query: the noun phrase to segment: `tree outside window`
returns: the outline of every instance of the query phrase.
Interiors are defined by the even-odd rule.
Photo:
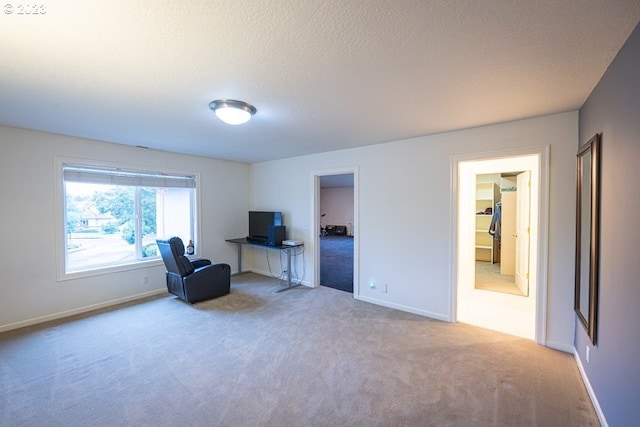
[[[128,170],[124,176],[121,170],[83,168],[76,166],[66,166],[70,172],[64,171],[65,209],[66,273],[133,263],[158,256],[159,252],[155,242],[157,236],[177,235],[186,241],[193,240],[195,185],[183,186],[184,178],[179,176],[173,181],[165,175],[144,173],[140,175]],[[121,185],[117,184],[147,183],[170,184],[166,186]],[[103,183],[107,176],[111,183]]]

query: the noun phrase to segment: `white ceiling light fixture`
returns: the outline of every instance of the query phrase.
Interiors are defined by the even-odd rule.
[[[209,104],[210,109],[213,110],[217,117],[224,122],[228,124],[235,125],[246,123],[257,111],[255,107],[245,102],[236,100],[224,99],[212,101]]]

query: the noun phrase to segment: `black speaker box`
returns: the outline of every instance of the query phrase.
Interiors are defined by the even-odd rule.
[[[268,237],[267,244],[271,246],[281,246],[283,241],[286,240],[286,226],[270,226],[268,232]]]

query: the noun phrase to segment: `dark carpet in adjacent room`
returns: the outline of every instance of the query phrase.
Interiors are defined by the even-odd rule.
[[[320,285],[348,292],[353,293],[353,237],[347,236],[342,236],[331,235],[320,238]]]

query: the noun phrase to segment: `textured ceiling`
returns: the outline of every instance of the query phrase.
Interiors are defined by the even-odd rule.
[[[164,150],[248,162],[254,162],[373,144],[453,130],[579,109],[640,19],[640,1],[596,0],[559,0],[300,1],[85,1],[47,1],[38,13],[20,14],[17,2],[11,15],[6,8],[0,16],[0,124]],[[244,126],[226,126],[209,111],[208,102],[221,98],[240,99],[254,104],[259,112]]]

